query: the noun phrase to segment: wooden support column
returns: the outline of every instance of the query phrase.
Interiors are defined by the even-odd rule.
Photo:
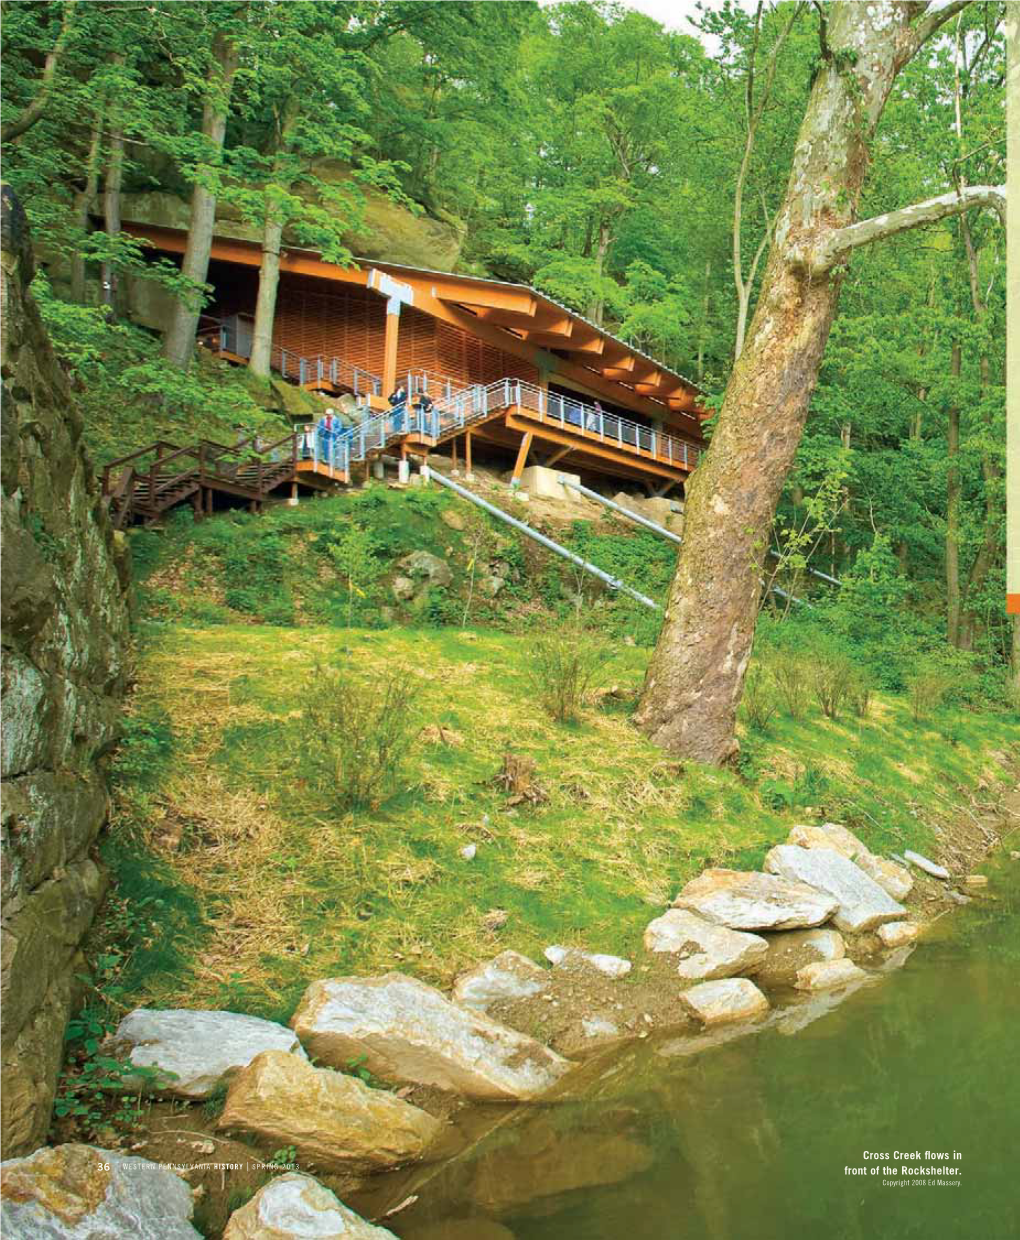
[[[470,479],[472,472],[472,431],[465,431],[465,475]]]
[[[457,469],[458,461],[457,437],[455,436],[451,441],[451,467],[454,471]]]
[[[382,381],[383,395],[388,396],[396,388],[397,358],[401,302],[396,298],[390,298],[387,303],[384,343],[384,359]]]
[[[667,482],[655,492],[655,497],[660,498],[665,497],[670,490],[677,484],[677,480],[672,479]]]
[[[519,485],[521,475],[524,470],[533,439],[533,435],[529,432],[524,435],[522,439],[515,464],[512,476],[511,485],[515,486]]]

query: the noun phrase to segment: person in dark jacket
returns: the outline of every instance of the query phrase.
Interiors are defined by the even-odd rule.
[[[388,397],[388,402],[392,411],[392,428],[394,432],[401,430],[403,426],[407,402],[407,392],[403,385],[398,385]]]

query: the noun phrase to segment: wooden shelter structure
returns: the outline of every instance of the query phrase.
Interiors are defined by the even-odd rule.
[[[406,425],[404,435],[384,434],[377,449],[425,455],[443,445],[469,467],[479,452],[511,462],[517,478],[528,463],[640,483],[659,494],[682,484],[696,463],[704,442],[700,427],[706,413],[696,384],[530,286],[388,263],[360,261],[346,267],[328,262],[313,252],[289,247],[282,252],[272,355],[272,368],[294,383],[329,394],[353,393],[367,410],[384,411],[389,394],[402,384],[412,401],[426,392],[441,412],[470,390],[487,392],[484,411],[473,396],[471,415],[430,427]],[[214,241],[208,278],[216,294],[203,328],[207,344],[234,362],[248,360],[261,254],[258,243],[219,234]],[[183,254],[186,238],[184,231],[131,221],[124,228],[166,255]]]

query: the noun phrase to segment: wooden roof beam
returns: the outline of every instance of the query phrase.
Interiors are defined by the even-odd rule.
[[[432,296],[440,301],[461,304],[476,310],[498,310],[533,317],[539,304],[533,296],[525,290],[497,287],[486,287],[480,284],[433,279],[421,282],[427,283]],[[418,283],[412,278],[409,283]]]

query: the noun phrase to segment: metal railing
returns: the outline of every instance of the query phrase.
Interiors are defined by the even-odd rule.
[[[309,358],[273,344],[270,355],[270,368],[277,371],[283,378],[302,386],[309,383],[330,383],[333,387],[347,387],[356,396],[382,394],[382,381],[380,377],[365,369],[336,356],[319,355]],[[216,338],[220,350],[244,358],[251,358],[252,334],[246,322],[234,316],[219,323],[217,327],[202,333],[207,339]]]
[[[598,443],[689,469],[695,466],[699,453],[697,446],[667,434],[516,379],[508,378],[484,386],[478,385],[467,387],[425,409],[413,404],[402,405],[369,418],[349,429],[325,433],[316,428],[307,456],[346,472],[352,463],[364,461],[371,452],[376,452],[411,435],[437,442],[503,409],[517,407],[531,416]]]

